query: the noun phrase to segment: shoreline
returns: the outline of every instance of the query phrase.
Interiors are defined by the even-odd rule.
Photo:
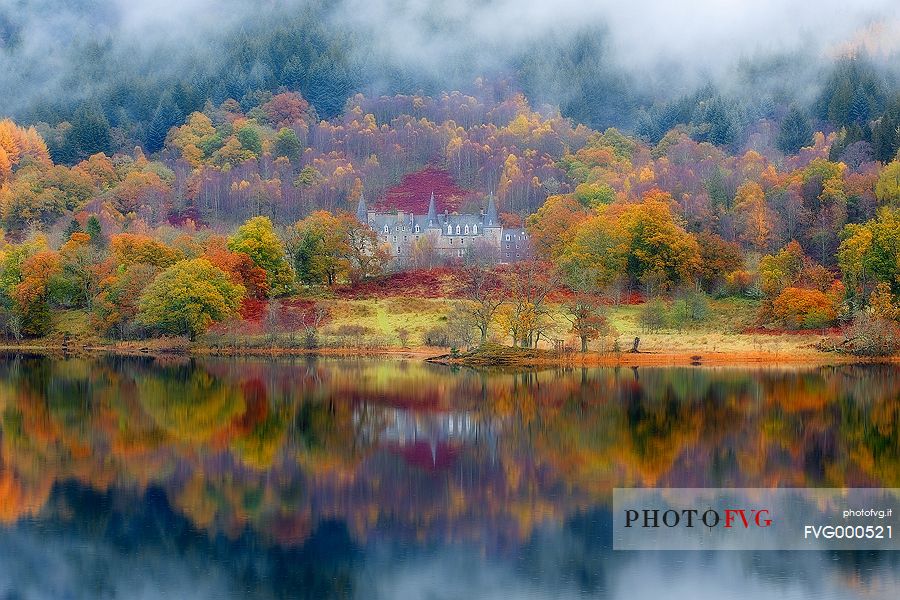
[[[688,351],[682,350],[669,352],[653,351],[610,353],[593,352],[556,354],[548,350],[529,351],[504,347],[512,353],[522,352],[522,356],[501,357],[479,355],[478,351],[452,356],[444,348],[424,347],[401,348],[395,347],[361,348],[345,347],[308,349],[279,346],[265,347],[223,347],[166,340],[155,340],[151,344],[134,342],[103,344],[76,344],[48,343],[0,344],[0,353],[22,353],[80,355],[98,355],[162,357],[175,356],[206,357],[330,357],[339,358],[362,357],[378,357],[396,359],[413,359],[446,366],[531,368],[538,367],[605,367],[748,366],[817,366],[859,364],[895,364],[900,362],[900,356],[872,358],[817,351],[809,351],[797,353],[760,351]]]

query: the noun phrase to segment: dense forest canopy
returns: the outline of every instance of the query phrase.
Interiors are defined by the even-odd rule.
[[[502,82],[491,101],[521,90],[534,106],[559,106],[563,115],[600,130],[614,126],[655,142],[676,124],[690,124],[701,138],[722,145],[740,146],[760,118],[782,120],[793,105],[807,117],[836,128],[858,126],[852,137],[873,141],[864,124],[878,117],[893,99],[897,81],[897,7],[891,2],[869,0],[852,7],[830,0],[817,11],[796,11],[771,3],[699,3],[694,13],[637,2],[627,8],[564,1],[560,7],[522,7],[509,0],[442,2],[271,0],[261,2],[193,0],[132,3],[120,0],[36,1],[4,0],[0,3],[0,113],[27,124],[69,122],[76,128],[110,125],[112,135],[97,147],[76,138],[53,152],[55,161],[71,164],[97,150],[123,149],[138,144],[151,154],[163,146],[167,131],[210,100],[216,105],[231,97],[247,109],[260,104],[261,94],[299,91],[324,119],[337,116],[353,94],[436,94],[453,88],[473,94],[476,78]],[[849,67],[842,58],[866,54],[868,58]]]

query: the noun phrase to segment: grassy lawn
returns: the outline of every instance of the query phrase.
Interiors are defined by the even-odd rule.
[[[623,348],[629,348],[634,337],[641,337],[640,350],[648,352],[698,352],[734,352],[747,353],[751,352],[782,353],[816,353],[809,346],[823,337],[819,332],[778,334],[754,333],[740,333],[753,324],[759,305],[757,301],[738,298],[710,300],[710,316],[705,322],[679,332],[673,329],[652,333],[644,332],[639,323],[639,316],[643,307],[639,305],[611,307],[607,314],[611,324],[618,333],[619,341]]]
[[[606,308],[606,315],[613,329],[613,335],[591,342],[591,351],[610,351],[617,339],[621,350],[629,349],[635,336],[641,338],[640,351],[650,353],[760,353],[800,355],[816,354],[811,345],[821,339],[821,333],[791,334],[740,333],[753,324],[759,304],[753,300],[731,298],[710,301],[710,313],[707,321],[682,331],[671,329],[653,333],[644,332],[640,324],[641,305],[625,305]],[[407,330],[406,347],[412,348],[423,345],[424,334],[431,328],[445,324],[448,315],[459,300],[408,296],[361,298],[324,298],[317,300],[328,309],[329,317],[320,332],[320,342],[328,346],[402,347],[400,330]],[[59,311],[53,315],[53,330],[46,340],[58,342],[66,335],[83,343],[101,341],[84,310]],[[289,347],[300,345],[302,338],[300,334],[283,331],[270,335],[248,329],[239,324],[232,331],[232,342],[250,347],[284,344]],[[561,306],[553,306],[553,324],[547,331],[548,336],[564,339],[571,348],[579,348],[579,343],[571,333]],[[226,341],[220,336],[211,333],[201,338],[201,342],[216,345]],[[491,341],[510,345],[510,339],[495,331]]]
[[[647,352],[720,352],[815,353],[809,346],[822,338],[818,331],[807,334],[746,334],[740,332],[753,324],[758,307],[757,301],[737,298],[710,300],[710,317],[703,323],[679,332],[673,329],[652,333],[644,332],[639,322],[642,305],[625,305],[607,308],[606,314],[622,349],[629,349],[635,336],[641,338],[641,350]],[[428,329],[445,321],[456,300],[395,297],[360,300],[325,300],[333,317],[323,331],[324,338],[334,341],[338,338],[335,334],[342,326],[359,326],[369,329],[367,336],[376,338],[381,345],[400,346],[397,330],[404,328],[409,332],[408,345],[415,346],[422,343],[422,336]],[[554,324],[550,329],[550,335],[566,339],[572,347],[578,347],[577,341],[571,335],[561,307],[556,306],[553,315]],[[615,338],[592,342],[591,350],[608,350]],[[495,333],[494,340],[508,345],[510,341]]]
[[[398,331],[405,328],[408,332],[408,345],[420,345],[424,333],[429,329],[446,321],[446,317],[456,300],[398,297],[361,300],[327,300],[322,303],[329,308],[330,318],[322,333],[326,338],[335,336],[344,326],[359,326],[367,328],[373,337],[379,338],[385,346],[401,346]]]
[[[716,300],[710,300],[710,317],[706,322],[692,327],[688,333],[695,335],[699,332],[736,333],[751,325],[758,309],[758,302],[753,300],[737,298],[728,298]],[[616,307],[610,307],[607,312],[607,317],[614,328],[622,334],[633,336],[642,334],[639,318],[643,305],[623,305]],[[672,334],[678,333],[673,329],[663,333]]]

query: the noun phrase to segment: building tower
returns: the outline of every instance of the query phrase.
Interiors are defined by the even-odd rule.
[[[487,209],[485,216],[484,225],[485,228],[494,227],[500,227],[501,225],[498,216],[497,210],[494,199],[493,193],[491,192]]]
[[[364,199],[364,195],[361,193],[356,212],[356,216],[359,221],[365,225],[368,221],[368,213],[366,204]]]
[[[428,212],[426,220],[427,226],[429,228],[433,228],[438,227],[437,217],[436,210],[436,204],[434,192],[432,191],[429,203]]]

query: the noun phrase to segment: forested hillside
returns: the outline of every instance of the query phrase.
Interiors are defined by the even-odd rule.
[[[847,326],[864,312],[893,323],[900,316],[897,238],[900,234],[900,97],[889,25],[871,21],[842,44],[822,33],[827,45],[816,56],[778,52],[739,60],[730,78],[685,73],[681,85],[663,89],[626,67],[618,32],[595,23],[564,37],[536,26],[545,44],[516,42],[492,25],[498,60],[484,63],[485,47],[447,48],[446,37],[460,25],[451,19],[434,25],[432,38],[409,30],[421,53],[448,52],[441,71],[425,56],[398,57],[397,23],[385,21],[384,41],[347,14],[348,3],[269,1],[251,15],[242,1],[225,2],[230,17],[206,19],[202,0],[153,17],[116,0],[44,1],[30,5],[0,3],[3,111],[16,118],[0,120],[0,305],[5,333],[17,337],[48,334],[54,310],[80,311],[100,333],[128,337],[164,332],[198,334],[238,313],[259,318],[267,299],[317,295],[324,288],[365,285],[395,272],[438,267],[438,256],[423,242],[403,264],[392,259],[352,214],[361,197],[383,210],[423,210],[432,191],[441,211],[478,212],[492,193],[504,223],[529,229],[535,265],[474,279],[469,302],[487,302],[492,314],[478,326],[483,342],[495,326],[515,343],[533,344],[550,333],[544,300],[572,298],[569,333],[596,340],[603,325],[599,305],[658,298],[689,308],[690,320],[702,321],[705,297],[750,299],[759,305],[755,325],[793,330]],[[166,303],[185,282],[211,282],[200,297],[187,297],[177,323]],[[62,37],[42,51],[37,38],[56,26]],[[659,303],[648,302],[647,329],[658,328]],[[507,300],[494,305],[483,290],[502,290]],[[522,276],[544,290],[515,288]],[[507,311],[506,325],[496,325],[495,310]]]
[[[762,119],[739,152],[696,139],[691,126],[675,126],[655,144],[610,128],[602,133],[572,122],[555,111],[535,112],[521,93],[500,102],[454,92],[437,96],[353,97],[340,117],[321,121],[299,92],[282,92],[245,111],[233,100],[207,105],[168,132],[163,149],[149,157],[139,146],[129,153],[97,153],[71,167],[55,163],[38,129],[0,122],[0,206],[5,232],[2,289],[7,330],[17,336],[47,333],[53,308],[88,309],[101,331],[143,335],[154,330],[196,334],[248,307],[247,302],[294,295],[325,285],[357,284],[392,271],[436,266],[440,261],[423,246],[408,264],[389,261],[373,234],[351,216],[361,194],[382,205],[394,198],[389,189],[410,191],[410,181],[442,181],[447,189],[465,194],[441,199],[442,207],[478,211],[492,191],[504,220],[529,226],[535,258],[548,266],[515,268],[506,275],[492,275],[489,287],[522,301],[507,310],[505,330],[531,344],[549,324],[548,294],[563,285],[575,294],[572,331],[596,338],[604,321],[595,312],[603,302],[620,302],[634,292],[651,299],[694,290],[711,295],[761,298],[759,322],[791,329],[825,327],[846,322],[874,300],[882,316],[895,314],[900,283],[896,245],[900,200],[900,161],[879,162],[871,142],[849,139],[849,129],[824,132]],[[797,153],[783,153],[783,139],[796,135]],[[171,305],[184,285],[191,291],[179,306]],[[869,131],[882,127],[889,114],[865,124]],[[483,322],[481,338],[500,314]],[[703,304],[695,294],[684,302]]]
[[[760,119],[790,124],[781,149],[795,153],[809,124],[815,129],[848,128],[848,144],[861,139],[872,143],[878,160],[891,159],[892,127],[871,125],[888,111],[897,124],[896,22],[889,16],[845,7],[846,19],[837,26],[831,19],[810,37],[768,29],[737,27],[739,34],[766,36],[773,49],[755,49],[759,39],[729,39],[727,28],[693,32],[698,40],[726,37],[718,52],[680,46],[697,24],[685,23],[681,34],[666,25],[654,33],[611,24],[602,9],[580,5],[568,24],[564,12],[547,9],[509,21],[515,2],[499,0],[466,4],[478,26],[453,14],[453,3],[429,3],[415,7],[385,0],[362,3],[351,0],[186,1],[158,0],[137,5],[119,0],[37,1],[4,0],[0,5],[0,114],[29,125],[40,123],[55,162],[72,165],[100,151],[109,155],[141,146],[147,154],[162,150],[168,130],[211,101],[215,106],[233,98],[244,113],[282,91],[299,92],[323,119],[346,113],[345,102],[359,92],[371,97],[400,93],[439,96],[443,90],[457,89],[493,104],[523,91],[534,107],[557,106],[565,117],[599,130],[616,127],[655,143],[675,125],[689,125],[693,138],[740,151],[752,136]],[[749,18],[779,22],[782,16],[761,7],[749,9]],[[666,17],[663,10],[642,15],[648,30]],[[670,53],[677,65],[656,60]]]

